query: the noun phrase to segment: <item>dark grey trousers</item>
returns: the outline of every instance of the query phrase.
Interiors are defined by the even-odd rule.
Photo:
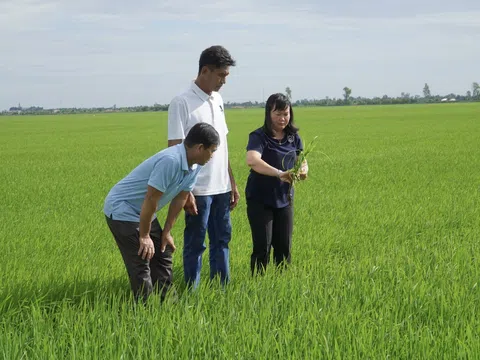
[[[152,220],[150,235],[155,247],[155,253],[153,257],[150,261],[142,259],[138,254],[139,246],[139,223],[135,222],[123,221],[115,220],[106,216],[107,223],[115,239],[122,256],[130,281],[131,286],[136,302],[141,298],[145,302],[154,289],[161,290],[161,297],[163,301],[167,292],[172,286],[173,277],[172,270],[172,250],[168,245],[164,253],[160,252],[162,229],[157,219]]]

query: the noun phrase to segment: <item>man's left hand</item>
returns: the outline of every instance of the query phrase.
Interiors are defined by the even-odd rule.
[[[162,233],[161,240],[161,252],[164,253],[168,245],[173,253],[176,249],[176,246],[175,246],[173,237],[170,232],[163,231]]]

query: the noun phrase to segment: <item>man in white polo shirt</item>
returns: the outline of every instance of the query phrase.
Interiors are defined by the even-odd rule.
[[[226,78],[229,74],[229,68],[235,65],[235,61],[223,46],[211,46],[203,51],[199,60],[199,66],[197,78],[191,83],[189,88],[171,101],[168,111],[168,145],[172,146],[181,143],[191,127],[198,123],[204,122],[213,126],[220,135],[220,144],[213,159],[200,171],[195,187],[189,196],[185,208],[185,221],[183,254],[185,282],[194,288],[198,287],[200,280],[200,273],[202,262],[202,255],[206,248],[205,239],[208,230],[209,238],[210,280],[219,275],[222,284],[226,284],[230,279],[229,262],[229,243],[231,239],[231,230],[230,212],[238,204],[239,194],[230,166],[228,155],[227,135],[228,129],[225,120],[223,99],[218,92],[225,83]]]
[[[152,156],[140,164],[110,190],[104,202],[104,212],[107,223],[118,245],[129,277],[132,290],[137,301],[141,298],[146,301],[153,289],[158,286],[162,291],[162,301],[172,284],[172,253],[175,247],[171,231],[178,215],[185,205],[187,197],[194,185],[201,167],[209,161],[219,144],[220,139],[217,131],[209,124],[199,123],[190,130],[183,144],[165,149]],[[155,213],[170,203],[168,213],[163,230],[160,225]]]

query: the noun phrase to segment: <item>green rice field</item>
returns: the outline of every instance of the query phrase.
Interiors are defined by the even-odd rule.
[[[288,270],[278,274],[271,266],[263,277],[250,277],[251,240],[243,192],[249,170],[244,161],[249,132],[263,124],[263,109],[227,109],[230,161],[243,198],[232,213],[231,282],[224,291],[218,283],[208,283],[208,249],[204,256],[201,287],[194,293],[185,290],[182,265],[183,213],[172,232],[178,249],[174,256],[174,280],[180,299],[161,304],[157,295],[151,297],[147,307],[134,307],[122,259],[102,213],[104,198],[112,186],[143,160],[167,146],[167,112],[115,114],[0,117],[0,359],[420,359],[479,359],[480,353],[480,103],[450,104],[427,105],[294,108],[296,121],[305,144],[318,135],[315,150],[309,156],[310,178],[296,185],[294,234],[292,263]],[[158,214],[162,224],[166,214],[165,208]]]

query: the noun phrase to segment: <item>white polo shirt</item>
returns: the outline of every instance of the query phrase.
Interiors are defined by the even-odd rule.
[[[227,136],[228,130],[225,119],[223,99],[218,92],[213,92],[210,96],[202,90],[192,81],[190,88],[181,94],[175,97],[171,102],[168,109],[168,140],[184,139],[190,130],[196,123],[203,122],[210,124],[216,129],[220,137],[220,144],[210,161],[199,172],[193,194],[200,196],[222,194],[231,191],[231,185],[228,170],[228,153]]]

